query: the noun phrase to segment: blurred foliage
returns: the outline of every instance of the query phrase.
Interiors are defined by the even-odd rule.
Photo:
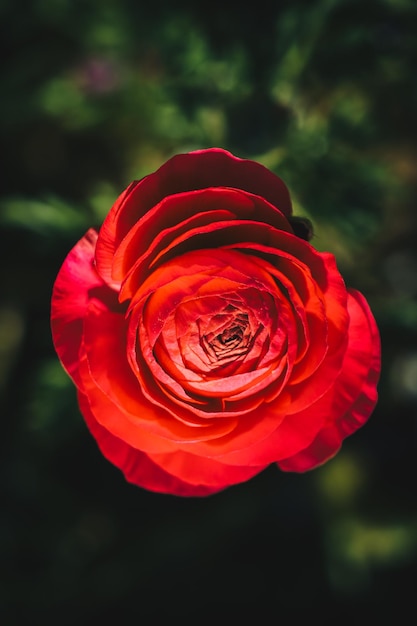
[[[255,618],[258,623],[287,617],[308,618],[314,613],[325,622],[339,617],[401,622],[414,602],[414,583],[417,571],[416,441],[417,389],[417,231],[416,212],[417,4],[411,0],[282,0],[278,3],[209,3],[127,0],[32,0],[23,8],[9,0],[1,0],[0,15],[2,70],[0,76],[1,199],[0,398],[3,421],[1,444],[3,505],[0,520],[1,561],[0,618],[4,626],[94,624],[105,618],[121,624],[133,619],[155,624],[173,617],[198,624]],[[49,334],[49,303],[53,281],[66,254],[88,227],[98,226],[121,190],[133,179],[149,174],[174,153],[216,145],[260,161],[283,177],[290,188],[296,213],[314,221],[316,248],[334,252],[347,283],[365,292],[382,331],[383,363],[379,404],[368,425],[346,442],[341,453],[323,467],[301,476],[283,474],[273,467],[247,483],[207,499],[190,500],[150,494],[125,483],[121,474],[101,457],[78,412],[73,386],[57,362]]]

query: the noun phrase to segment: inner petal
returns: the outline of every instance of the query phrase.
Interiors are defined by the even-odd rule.
[[[189,252],[155,270],[152,281],[145,281],[129,311],[129,361],[145,393],[164,404],[176,403],[200,415],[224,412],[234,414],[247,412],[278,393],[292,368],[297,350],[288,350],[288,340],[297,345],[296,313],[286,294],[267,270],[244,253],[220,249]],[[155,384],[150,389],[151,377]]]
[[[255,369],[272,345],[278,341],[278,334],[282,344],[283,336],[276,331],[280,305],[269,293],[250,288],[241,288],[235,292],[189,300],[180,304],[164,325],[160,338],[167,352],[171,354],[173,361],[203,376],[223,376]]]

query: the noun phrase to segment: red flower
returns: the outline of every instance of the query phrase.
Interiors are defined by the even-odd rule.
[[[332,254],[317,252],[307,241],[310,225],[292,217],[289,193],[282,180],[261,165],[216,148],[177,155],[141,181],[132,183],[116,201],[98,233],[91,229],[69,253],[57,277],[52,297],[52,329],[55,348],[68,374],[77,386],[81,411],[103,454],[122,470],[127,480],[150,490],[186,496],[204,496],[246,480],[274,462],[287,471],[308,471],[336,454],[343,439],[365,423],[376,404],[380,361],[379,331],[363,295],[345,287]]]

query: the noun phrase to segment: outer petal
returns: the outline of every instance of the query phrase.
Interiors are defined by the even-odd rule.
[[[112,284],[111,268],[115,252],[123,239],[132,227],[143,215],[164,198],[173,194],[212,187],[231,187],[259,195],[275,206],[286,216],[290,216],[292,212],[291,200],[285,183],[277,176],[260,164],[250,160],[238,158],[220,147],[177,155],[171,158],[154,173],[131,185],[118,199],[101,227],[96,258],[98,271],[105,281]]]
[[[261,405],[256,411],[261,420],[275,420],[276,426],[273,432],[268,433],[263,437],[252,437],[245,447],[236,445],[229,452],[225,452],[225,445],[221,450],[216,450],[217,441],[206,442],[214,450],[212,455],[226,463],[240,465],[245,464],[253,466],[261,464],[269,464],[296,454],[301,450],[309,446],[323,427],[331,404],[331,398],[327,393],[312,405],[299,413],[294,415],[283,415],[273,402]],[[233,437],[233,433],[227,437]]]
[[[296,471],[301,472],[311,469],[324,462],[336,454],[344,439],[355,431],[367,421],[375,406],[377,399],[377,391],[376,387],[380,372],[380,343],[379,334],[375,320],[364,297],[355,290],[349,290],[348,311],[350,316],[349,341],[341,373],[334,386],[334,396],[331,412],[322,431],[317,436],[310,446],[298,454],[279,463],[279,467],[286,471]]]
[[[147,256],[151,259],[161,249],[182,232],[186,232],[197,226],[233,219],[253,219],[270,224],[276,228],[292,233],[292,229],[286,216],[273,205],[262,198],[248,192],[227,187],[211,187],[203,189],[179,193],[165,197],[134,224],[118,247],[113,261],[112,274],[118,280],[122,280],[131,267],[137,263],[141,250],[144,254],[151,248]]]
[[[96,259],[97,267],[102,278],[106,283],[114,287],[118,284],[114,282],[112,277],[113,257],[115,248],[112,247],[107,240],[107,229],[102,225],[99,235],[104,237],[100,244],[96,250]],[[131,202],[131,198],[135,189],[140,183],[140,181],[133,181],[119,196],[116,200],[104,223],[105,224],[112,218],[109,216],[118,216],[122,211],[124,206]]]
[[[76,384],[80,384],[78,369],[79,365],[79,351],[82,339],[83,329],[83,320],[86,313],[90,298],[93,292],[106,302],[109,307],[117,303],[115,292],[107,287],[96,271],[94,265],[94,255],[97,238],[97,232],[91,228],[86,234],[74,247],[64,261],[56,280],[53,288],[51,308],[51,327],[54,345],[58,355],[64,367]]]
[[[198,488],[191,486],[166,472],[150,460],[146,454],[129,446],[126,442],[113,435],[96,421],[90,409],[87,397],[79,392],[78,397],[79,405],[89,429],[96,441],[104,457],[112,463],[122,471],[127,481],[155,492],[174,494],[180,496],[207,496],[214,492],[218,489],[204,487]]]
[[[263,470],[266,466],[256,467],[231,467],[210,459],[200,458],[186,452],[178,451],[171,454],[155,455],[151,458],[144,453],[130,446],[124,441],[113,435],[96,421],[89,405],[87,397],[79,392],[78,400],[87,424],[99,447],[104,456],[124,473],[126,480],[139,486],[152,491],[180,496],[206,496],[222,490],[230,486],[247,480]]]

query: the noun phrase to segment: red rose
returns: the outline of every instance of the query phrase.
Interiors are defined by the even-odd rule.
[[[318,252],[307,242],[309,225],[292,217],[289,193],[283,181],[261,165],[217,148],[176,155],[154,173],[130,185],[116,201],[98,233],[91,229],[69,253],[57,277],[52,298],[52,333],[57,354],[78,388],[80,409],[104,456],[121,469],[128,481],[151,490],[185,496],[204,496],[247,480],[274,462],[287,471],[308,471],[336,454],[343,439],[365,423],[376,404],[380,359],[378,327],[362,294],[346,288],[331,254]]]

